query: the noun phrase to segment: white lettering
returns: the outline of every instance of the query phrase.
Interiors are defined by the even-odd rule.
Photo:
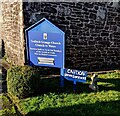
[[[56,42],[52,41],[51,44],[53,44],[60,45],[61,43],[60,42]]]
[[[64,76],[74,78],[72,79],[77,79],[86,80],[86,77],[77,76],[70,74],[65,73]],[[70,71],[70,70],[69,69],[69,71]]]
[[[67,73],[75,75],[85,76],[85,72],[76,70],[68,69],[67,68]]]
[[[55,48],[57,47],[53,45],[49,45],[50,48]]]

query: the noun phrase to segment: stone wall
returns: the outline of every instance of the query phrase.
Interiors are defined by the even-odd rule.
[[[2,31],[0,31],[0,59],[2,55],[2,38],[1,37]],[[0,30],[2,30],[2,25],[1,27],[2,24],[2,20],[3,22],[2,17],[2,13],[0,9]],[[2,6],[0,3],[0,8],[1,10]]]
[[[68,68],[78,69],[91,71],[92,70],[120,69],[120,11],[117,7],[113,7],[111,3],[103,3],[95,2],[93,3],[85,2],[41,2],[36,3],[30,2],[32,3],[22,2],[14,2],[8,3],[2,2],[2,14],[3,18],[2,25],[2,32],[0,31],[1,37],[5,44],[5,50],[6,56],[11,63],[18,65],[23,65],[25,62],[25,53],[24,55],[25,47],[25,40],[23,30],[30,26],[44,17],[51,21],[54,24],[64,31],[66,36],[65,38],[66,44],[66,55],[65,67]]]
[[[5,2],[1,3],[2,5],[2,15],[3,17],[1,37],[4,42],[5,48],[5,53],[7,60],[13,64],[18,65],[24,65],[24,42],[23,25],[23,11],[22,2],[16,2],[12,1],[10,2]]]
[[[95,3],[84,2],[86,3],[80,2],[44,2],[38,3],[23,3],[24,15],[24,20],[25,28],[29,27],[30,26],[44,17],[51,21],[54,24],[64,31],[66,35],[65,39],[66,43],[66,55],[65,68],[81,69],[90,71],[95,70],[120,69],[120,10],[117,8],[110,6],[113,4],[94,2]]]

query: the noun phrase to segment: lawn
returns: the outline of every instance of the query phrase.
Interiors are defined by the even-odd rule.
[[[28,116],[49,116],[53,115],[65,116],[71,115],[72,116],[108,116],[106,115],[112,116],[110,115],[119,116],[120,114],[120,109],[119,111],[120,105],[120,83],[119,85],[120,79],[120,72],[111,72],[113,73],[100,74],[98,75],[100,79],[98,83],[99,89],[100,87],[99,92],[96,93],[90,90],[88,86],[89,86],[90,82],[90,77],[87,78],[87,83],[77,83],[77,91],[75,92],[73,92],[73,83],[68,81],[65,81],[65,85],[64,89],[60,89],[59,86],[59,79],[58,77],[54,78],[50,78],[42,79],[41,86],[41,91],[40,95],[35,96],[24,99],[17,100],[17,103],[18,109],[22,114],[26,114]]]
[[[0,101],[0,106],[2,106],[2,109],[0,111],[0,116],[18,116],[16,113],[16,111],[14,105],[11,101],[7,95],[8,94],[0,94],[0,98],[1,102]]]

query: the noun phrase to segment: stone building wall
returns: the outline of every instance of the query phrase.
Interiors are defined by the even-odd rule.
[[[14,64],[19,65],[23,65],[25,62],[25,43],[24,30],[30,26],[44,17],[46,18],[65,32],[66,49],[65,66],[67,68],[86,70],[90,71],[95,70],[118,69],[120,69],[120,11],[117,7],[113,7],[111,3],[104,3],[94,2],[95,3],[84,2],[34,2],[29,3],[20,1],[22,2],[14,2],[8,3],[2,2],[2,14],[3,18],[2,31],[1,37],[4,41],[5,45],[5,52],[8,60]]]
[[[92,70],[100,70],[115,69],[119,69],[120,67],[120,10],[117,8],[110,6],[113,4],[107,3],[102,3],[96,2],[92,3],[86,2],[40,2],[38,3],[23,3],[24,15],[24,20],[25,28],[29,27],[30,26],[44,17],[51,21],[54,24],[64,31],[66,35],[65,39],[66,43],[66,55],[65,67],[67,68],[80,69],[91,71]]]
[[[1,34],[2,36],[2,31],[0,31],[0,59],[2,55],[2,41]],[[2,13],[0,9],[0,30],[2,30],[2,21],[3,23],[2,17]],[[0,8],[1,10],[2,6],[0,3]]]
[[[8,2],[4,2],[3,0],[2,7],[2,17],[3,17],[1,37],[4,42],[5,48],[5,53],[7,60],[13,64],[18,65],[24,65],[24,42],[23,25],[23,9],[22,5],[23,3],[19,1],[20,2],[13,2],[15,1]]]

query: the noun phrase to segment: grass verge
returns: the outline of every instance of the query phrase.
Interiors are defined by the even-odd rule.
[[[0,112],[0,116],[17,116],[15,108],[13,104],[10,100],[8,96],[6,95],[8,94],[1,94],[0,97],[1,102],[0,103],[1,108]]]
[[[119,107],[120,109],[120,89],[119,85],[120,79],[120,74],[119,72],[115,72],[113,73],[99,74],[100,81],[98,83],[99,88],[100,88],[99,92],[95,93],[90,90],[88,86],[89,86],[90,82],[90,78],[88,76],[87,81],[88,82],[84,84],[82,83],[77,83],[77,90],[75,94],[73,91],[73,86],[72,82],[65,81],[65,87],[63,91],[59,88],[59,78],[51,78],[43,79],[42,82],[42,87],[44,87],[40,90],[42,91],[40,95],[31,97],[24,99],[16,100],[17,106],[20,112],[25,115],[30,116],[49,116],[54,115],[65,116],[69,115],[76,116],[101,116],[106,115],[104,116],[110,115],[119,116],[120,112]]]

